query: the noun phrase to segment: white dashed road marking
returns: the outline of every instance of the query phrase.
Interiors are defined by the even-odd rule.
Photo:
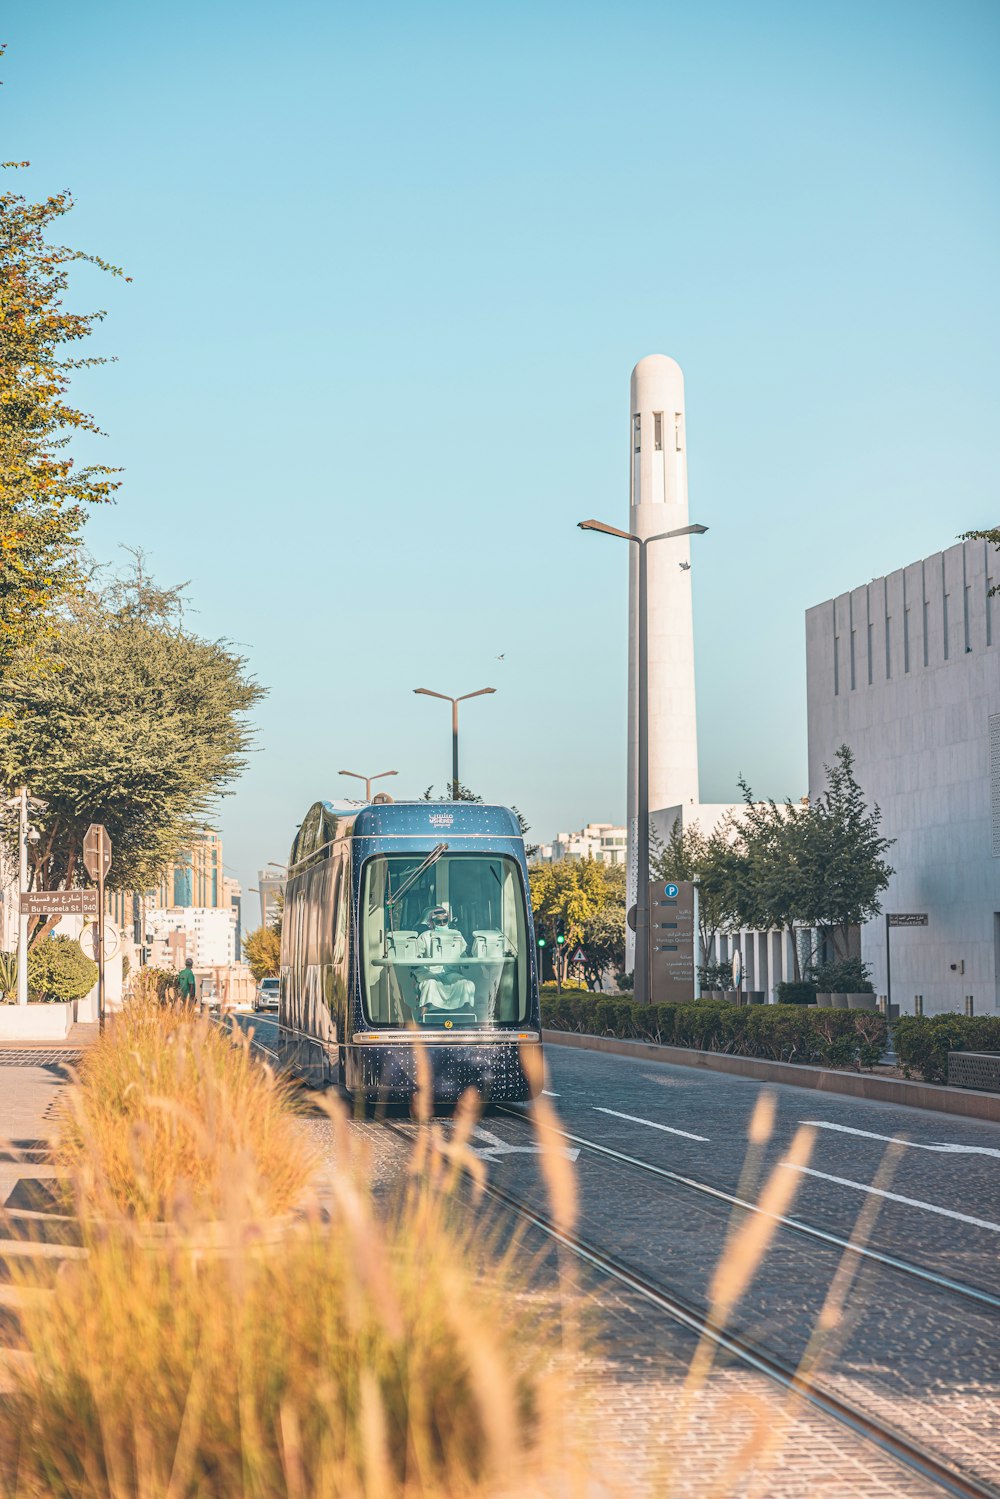
[[[1000,1223],[982,1219],[885,1190],[863,1183],[833,1175],[805,1166],[784,1161],[779,1163],[788,1169],[795,1170],[803,1174],[919,1209],[965,1223],[1000,1234]]]
[[[594,1106],[595,1110],[609,1115],[696,1141],[707,1143],[709,1138],[680,1129],[599,1106]]]
[[[818,1128],[854,1135],[880,1141],[895,1143],[911,1148],[915,1148],[938,1153],[955,1154],[979,1154],[1000,1159],[1000,1149],[982,1146],[947,1143],[925,1143],[897,1136],[889,1136],[825,1121],[805,1120],[800,1122]]]

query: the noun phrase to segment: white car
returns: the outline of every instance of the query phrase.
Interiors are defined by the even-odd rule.
[[[265,977],[259,981],[255,994],[254,1005],[255,1011],[271,1009],[278,1010],[279,1006],[279,991],[280,981],[278,977]]]

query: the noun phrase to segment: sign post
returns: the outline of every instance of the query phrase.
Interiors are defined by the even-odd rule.
[[[887,1014],[891,1015],[891,963],[890,930],[894,927],[928,927],[928,913],[886,913],[886,928],[885,932],[886,954],[886,998]]]
[[[91,824],[85,835],[83,849],[84,865],[89,875],[96,881],[98,901],[97,916],[98,1007],[100,1032],[104,1032],[105,1016],[105,953],[104,930],[105,908],[105,879],[111,864],[112,856],[111,841],[104,824]]]
[[[649,959],[650,986],[648,1000],[660,1003],[685,1003],[693,999],[695,976],[694,949],[694,885],[688,881],[651,881],[648,887],[649,937],[650,948]],[[643,934],[641,928],[637,932],[637,939],[641,942]]]

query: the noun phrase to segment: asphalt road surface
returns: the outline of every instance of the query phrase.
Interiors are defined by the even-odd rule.
[[[793,1364],[808,1348],[840,1264],[853,1271],[842,1321],[825,1355],[821,1377],[827,1387],[985,1487],[1000,1489],[1000,1127],[888,1105],[818,1096],[814,1091],[549,1045],[547,1093],[560,1119],[580,1187],[579,1237],[694,1305],[707,1306],[712,1276],[732,1227],[748,1217],[732,1200],[755,1201],[772,1174],[793,1173],[795,1195],[732,1319],[734,1329]],[[634,1407],[615,1399],[642,1382],[676,1379],[691,1351],[683,1335],[619,1292],[602,1298],[608,1314],[609,1418],[624,1447],[652,1442],[647,1393],[640,1437],[629,1433]],[[784,1465],[764,1490],[770,1494],[932,1493],[941,1491],[896,1466],[813,1414],[809,1451],[824,1454],[821,1474]],[[495,1185],[543,1215],[548,1208],[531,1124],[517,1108],[489,1110],[474,1141]],[[748,1129],[762,1094],[774,1100],[770,1137],[748,1161]],[[411,1135],[418,1127],[397,1115],[386,1125],[360,1122],[353,1127],[373,1135]],[[781,1163],[801,1126],[811,1130],[811,1149],[795,1168]],[[844,1253],[863,1210],[868,1220],[860,1255]],[[260,1019],[256,1032],[267,1045],[271,1025]],[[715,1439],[703,1433],[702,1459]]]

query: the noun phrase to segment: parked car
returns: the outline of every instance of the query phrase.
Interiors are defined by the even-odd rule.
[[[278,977],[265,977],[259,981],[255,994],[254,1005],[255,1011],[271,1009],[276,1011],[279,1006],[279,986],[280,982]]]

